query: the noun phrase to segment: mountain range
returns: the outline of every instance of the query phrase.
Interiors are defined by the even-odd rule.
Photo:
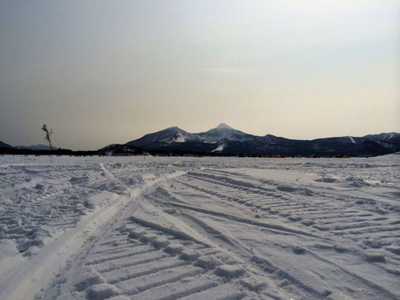
[[[341,137],[325,138],[310,140],[297,140],[289,139],[268,134],[264,136],[256,136],[242,132],[222,123],[216,127],[205,132],[199,133],[189,133],[177,127],[171,127],[154,133],[148,134],[136,140],[131,141],[125,144],[126,147],[135,147],[143,149],[150,152],[161,152],[179,154],[229,155],[278,155],[293,156],[297,155],[306,156],[310,155],[323,156],[341,155],[356,156],[374,156],[392,153],[400,151],[400,133],[384,133],[373,135],[367,135],[363,137],[355,137],[349,136]]]
[[[145,152],[152,154],[167,155],[212,155],[235,156],[261,156],[270,155],[293,156],[308,156],[312,155],[325,157],[334,156],[374,156],[400,152],[400,134],[395,132],[389,133],[373,134],[360,137],[349,136],[325,138],[310,140],[299,140],[289,139],[268,134],[264,136],[259,136],[248,134],[222,123],[215,128],[199,133],[190,133],[175,126],[153,133],[148,134],[138,139],[130,141],[124,144],[113,144],[95,151],[73,151],[65,149],[54,149],[53,152],[58,154],[79,155],[139,155]],[[44,145],[22,146],[13,147],[0,141],[0,153],[27,154],[37,151],[44,151],[48,153],[49,147]]]

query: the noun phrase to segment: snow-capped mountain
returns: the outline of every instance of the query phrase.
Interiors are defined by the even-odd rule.
[[[362,138],[365,140],[371,141],[375,142],[384,147],[392,150],[393,151],[398,151],[395,149],[398,149],[398,145],[400,144],[400,134],[398,133],[393,132],[391,133],[384,133],[373,135],[368,135]]]
[[[379,141],[389,141],[400,138],[400,133],[392,132],[391,133],[387,133],[375,134],[367,135],[363,137],[364,140]]]
[[[198,137],[194,134],[189,133],[175,126],[176,127],[171,127],[154,133],[148,134],[137,140],[132,141],[127,143],[126,145],[129,146],[141,147],[144,148],[156,144],[156,145],[163,144],[184,143],[186,142],[197,141]]]
[[[247,141],[247,140],[255,138],[255,136],[247,134],[241,131],[234,129],[231,127],[223,123],[222,123],[215,128],[211,129],[208,131],[203,133],[199,133],[198,135],[204,142],[209,143],[218,143],[226,139],[232,141]]]
[[[164,130],[146,135],[139,139],[127,143],[126,146],[133,146],[141,148],[147,151],[155,151],[165,153],[188,154],[197,154],[246,155],[269,155],[274,154],[291,155],[309,155],[313,154],[319,156],[343,155],[356,156],[372,156],[386,154],[400,151],[400,134],[396,133],[385,133],[374,135],[368,135],[364,137],[357,137],[349,136],[317,139],[313,140],[293,140],[268,134],[264,136],[256,136],[242,132],[222,123],[216,127],[205,132],[197,133],[189,133],[177,127],[171,127]]]

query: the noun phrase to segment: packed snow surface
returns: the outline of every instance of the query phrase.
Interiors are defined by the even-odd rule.
[[[199,158],[135,157],[40,157],[0,156],[0,299],[143,299],[147,300],[164,299],[202,300],[213,299],[400,299],[400,154],[374,158],[331,159]]]

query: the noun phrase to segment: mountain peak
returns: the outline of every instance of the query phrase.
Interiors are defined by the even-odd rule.
[[[172,126],[167,128],[163,130],[160,131],[174,130],[182,130],[178,127],[176,126]]]
[[[219,124],[216,128],[217,129],[233,129],[233,128],[224,123]]]

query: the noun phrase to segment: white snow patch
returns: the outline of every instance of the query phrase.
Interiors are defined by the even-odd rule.
[[[215,149],[210,152],[219,152],[224,150],[224,145],[222,144],[220,145]]]
[[[186,142],[185,136],[184,138],[181,134],[178,134],[176,138],[175,137],[175,142],[179,143],[183,143]]]
[[[356,142],[353,137],[349,136],[350,141],[354,144],[356,144]]]

